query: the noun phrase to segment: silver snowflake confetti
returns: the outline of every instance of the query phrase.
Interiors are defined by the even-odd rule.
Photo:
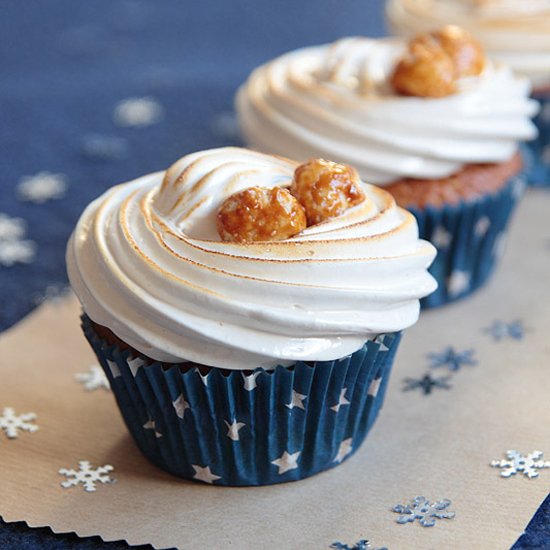
[[[438,519],[453,519],[456,512],[448,511],[451,501],[447,499],[440,500],[433,503],[422,496],[417,496],[407,505],[398,504],[393,507],[392,511],[401,515],[396,520],[397,523],[404,524],[417,521],[424,527],[433,527]]]
[[[107,484],[114,483],[116,480],[107,475],[114,470],[114,467],[110,465],[106,465],[95,468],[92,467],[89,461],[79,461],[79,470],[62,468],[58,472],[58,473],[67,477],[65,481],[61,482],[61,487],[68,488],[82,484],[85,492],[96,492],[96,483]]]
[[[539,476],[539,469],[550,468],[550,461],[543,460],[543,452],[536,450],[530,453],[525,456],[514,450],[510,450],[506,452],[507,460],[493,460],[490,465],[493,467],[501,468],[500,477],[508,478],[517,473],[521,473],[525,476],[531,479]]]
[[[79,373],[75,374],[75,378],[78,382],[82,383],[86,391],[93,391],[101,388],[110,391],[110,387],[109,382],[102,368],[96,364],[89,367],[89,368],[87,373]]]
[[[0,241],[0,266],[10,267],[18,263],[31,263],[35,257],[36,251],[36,243],[29,240],[8,240],[4,241]]]
[[[338,541],[331,544],[330,548],[340,550],[387,550],[387,547],[379,548],[375,548],[370,544],[368,540],[362,539],[356,543],[352,546],[343,543]]]
[[[501,321],[494,321],[492,325],[483,329],[483,332],[492,336],[495,341],[499,341],[509,339],[522,340],[525,334],[525,328],[521,320],[514,320],[508,323]]]
[[[407,378],[404,379],[405,385],[402,391],[409,391],[419,389],[421,389],[424,395],[428,395],[431,394],[434,388],[443,389],[451,389],[451,387],[448,383],[450,376],[436,378],[431,376],[429,373],[419,379]]]
[[[37,415],[32,412],[16,415],[14,409],[10,407],[5,407],[0,418],[0,429],[3,430],[7,438],[14,439],[19,436],[20,431],[26,431],[32,433],[36,432],[39,428],[39,427],[31,422],[37,418]]]
[[[26,224],[24,220],[20,218],[14,218],[7,215],[3,213],[0,213],[0,241],[11,241],[20,239],[24,236],[26,228]]]
[[[148,97],[140,98],[128,98],[118,103],[115,108],[113,115],[114,122],[119,126],[124,127],[145,127],[159,122],[162,118],[164,113],[164,109],[155,99]]]
[[[96,159],[107,160],[118,159],[124,157],[128,150],[127,142],[123,139],[118,137],[95,135],[89,135],[84,138],[82,146],[83,155],[91,159]]]
[[[449,346],[441,353],[429,353],[427,356],[431,363],[432,368],[446,367],[451,371],[458,371],[463,365],[473,366],[477,365],[477,361],[474,357],[474,350],[470,349],[460,352],[455,351],[453,347]]]
[[[20,200],[40,204],[50,200],[64,198],[68,186],[65,175],[61,174],[56,174],[44,171],[31,176],[26,176],[22,178],[16,188],[18,196]]]

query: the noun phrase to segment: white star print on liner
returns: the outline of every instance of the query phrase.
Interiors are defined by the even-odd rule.
[[[49,200],[64,198],[68,186],[65,175],[61,174],[56,174],[44,171],[31,176],[25,176],[21,179],[16,188],[19,199],[25,201],[41,204]]]
[[[196,369],[196,373],[200,376],[201,380],[201,381],[206,388],[208,385],[208,377],[209,373],[207,373],[204,375],[202,375],[202,374],[198,368]]]
[[[158,432],[156,429],[156,425],[154,420],[150,419],[143,426],[144,429],[154,430],[155,435],[156,439],[162,437],[162,433]]]
[[[377,378],[372,381],[369,387],[368,391],[368,395],[373,396],[371,397],[376,397],[377,393],[378,393],[382,378]]]
[[[37,418],[36,414],[31,412],[18,415],[16,415],[14,409],[10,407],[5,407],[0,418],[0,429],[4,431],[5,435],[10,439],[14,439],[18,437],[20,431],[26,431],[31,433],[35,432],[39,429],[37,425],[30,423]]]
[[[345,397],[345,393],[347,392],[347,388],[342,388],[340,392],[338,403],[333,406],[329,407],[332,411],[337,412],[339,411],[341,406],[348,405],[351,403]]]
[[[162,118],[164,114],[164,109],[155,99],[148,97],[140,98],[129,98],[119,102],[115,107],[113,115],[114,122],[119,126],[124,127],[145,127],[159,122]]]
[[[110,465],[106,465],[93,469],[89,461],[79,461],[79,470],[62,468],[57,472],[67,477],[65,481],[61,482],[61,487],[68,488],[82,484],[85,492],[96,492],[96,483],[109,484],[117,481],[106,474],[114,470],[114,467]]]
[[[240,440],[239,434],[239,430],[243,428],[245,425],[244,423],[238,422],[235,418],[231,424],[225,420],[224,421],[228,429],[227,435],[231,440],[236,441]]]
[[[242,375],[244,382],[244,389],[248,391],[250,391],[254,390],[257,386],[256,380],[257,378],[261,373],[261,371],[259,371],[247,376],[243,373],[240,374]]]
[[[450,245],[452,238],[450,233],[442,226],[438,226],[432,234],[431,240],[432,244],[438,248],[442,249],[446,248]]]
[[[209,466],[203,467],[196,465],[191,465],[195,471],[193,478],[194,479],[204,482],[204,483],[213,484],[213,482],[221,478],[221,476],[218,476],[212,473]]]
[[[91,391],[102,388],[110,391],[110,387],[109,382],[103,370],[99,365],[93,365],[89,367],[89,373],[79,373],[75,374],[75,378],[78,382],[82,383],[86,391]]]
[[[291,402],[287,404],[285,404],[286,407],[292,410],[294,408],[298,408],[302,410],[306,410],[303,404],[303,402],[307,397],[307,396],[299,393],[292,389],[292,393]]]
[[[448,279],[447,283],[448,287],[448,291],[451,297],[455,297],[467,291],[470,285],[470,274],[467,272],[459,270],[455,270]]]
[[[481,238],[481,237],[485,236],[490,226],[490,221],[488,217],[486,216],[482,216],[482,217],[478,219],[475,225],[474,229],[475,235]]]
[[[388,351],[389,349],[385,343],[384,342],[384,335],[380,334],[381,335],[377,335],[374,339],[373,342],[380,344],[379,351]]]
[[[280,458],[279,458],[270,462],[278,467],[278,474],[281,475],[291,470],[298,468],[297,461],[302,451],[300,451],[290,454],[286,451],[284,451]]]
[[[339,447],[338,452],[333,462],[341,463],[344,458],[352,452],[352,438],[349,438],[342,441]]]
[[[172,403],[173,406],[175,410],[177,416],[182,419],[184,418],[185,412],[188,409],[190,409],[190,406],[188,402],[184,399],[183,394],[180,394]]]

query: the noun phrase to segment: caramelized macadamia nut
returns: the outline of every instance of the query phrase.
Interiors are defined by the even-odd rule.
[[[224,201],[217,214],[217,221],[219,236],[225,241],[244,242],[271,241],[287,239],[297,234],[306,228],[306,218],[304,209],[286,188],[278,187],[270,188],[252,187],[243,191],[233,194]]]
[[[427,39],[410,42],[408,52],[397,65],[391,77],[391,83],[396,92],[404,95],[437,98],[447,96],[455,92],[456,87],[455,80],[456,71],[453,61],[436,41]]]
[[[484,51],[480,43],[468,32],[460,27],[453,25],[448,25],[430,34],[439,43],[442,48],[452,60],[454,64],[457,78],[468,76],[477,76],[483,71],[485,64],[485,56]]]
[[[359,178],[355,170],[348,166],[321,159],[314,159],[298,167],[295,171],[294,180],[291,186],[290,191],[305,209],[308,225],[313,225],[342,214],[345,210],[365,200],[365,195],[360,186]]]

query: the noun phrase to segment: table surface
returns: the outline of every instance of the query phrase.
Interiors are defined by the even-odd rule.
[[[240,144],[233,111],[233,96],[238,86],[256,65],[293,48],[330,41],[346,35],[384,35],[383,4],[380,0],[317,0],[315,4],[290,0],[248,2],[244,0],[186,3],[176,0],[92,0],[76,3],[70,0],[4,0],[0,5],[0,57],[2,65],[2,83],[0,87],[0,156],[2,171],[0,182],[0,213],[25,220],[25,240],[35,243],[30,261],[7,266],[0,264],[0,331],[7,329],[35,308],[42,300],[62,292],[67,283],[64,262],[64,245],[82,209],[89,201],[114,184],[165,167],[185,153],[211,147]],[[104,543],[98,538],[80,539],[74,535],[55,535],[48,528],[31,529],[23,523],[11,524],[0,522],[0,548],[129,548],[125,543]],[[22,200],[16,189],[22,178],[42,172],[61,174],[68,185],[64,197],[41,204]],[[157,123],[141,127],[123,127],[112,117],[116,105],[125,99],[150,97],[161,111]],[[537,513],[514,548],[550,548],[550,495]]]

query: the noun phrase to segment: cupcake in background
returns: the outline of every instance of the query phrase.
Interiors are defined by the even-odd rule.
[[[401,332],[418,320],[419,299],[434,290],[435,282],[427,270],[435,254],[433,246],[419,239],[415,217],[398,207],[389,193],[360,181],[354,169],[323,160],[313,160],[301,166],[292,161],[238,148],[223,148],[186,155],[167,170],[115,187],[87,206],[68,244],[67,263],[70,282],[83,306],[82,327],[108,377],[125,422],[144,455],[160,467],[180,477],[221,485],[263,485],[300,479],[339,464],[357,450],[379,412]]]
[[[255,70],[237,93],[236,104],[240,125],[246,141],[252,147],[304,160],[313,156],[324,156],[355,166],[364,180],[387,188],[394,193],[399,205],[410,209],[418,220],[421,238],[430,240],[439,250],[430,271],[439,283],[438,290],[423,301],[423,306],[437,306],[468,295],[488,279],[502,251],[507,223],[523,188],[519,142],[536,137],[536,129],[530,119],[537,111],[537,103],[529,98],[530,84],[526,78],[515,76],[507,66],[486,59],[482,48],[468,33],[457,27],[447,27],[435,33],[419,36],[410,43],[394,39],[347,38],[332,44],[293,51]]]
[[[421,32],[427,32],[448,23],[460,25],[471,32],[485,47],[489,57],[507,64],[516,72],[530,79],[534,98],[541,102],[541,109],[535,121],[539,131],[538,138],[530,142],[526,154],[529,182],[536,186],[550,186],[550,2],[546,0],[388,0],[386,7],[388,24],[394,34],[409,37]]]

